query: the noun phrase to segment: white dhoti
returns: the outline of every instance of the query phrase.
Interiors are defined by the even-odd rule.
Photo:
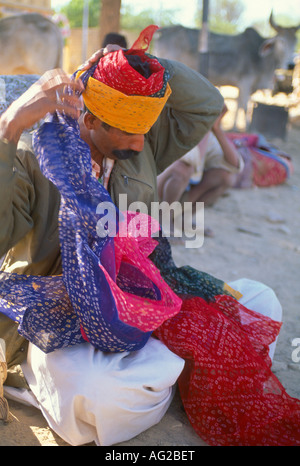
[[[256,281],[243,278],[229,283],[232,288],[238,291],[243,295],[239,302],[249,309],[271,318],[272,320],[280,322],[282,321],[282,307],[276,295],[272,289],[262,283]],[[269,357],[273,360],[277,339],[269,346]]]
[[[50,426],[59,436],[72,445],[80,445],[94,441],[98,445],[110,445],[130,439],[159,422],[167,410],[172,399],[173,387],[184,366],[183,360],[171,352],[159,341],[151,338],[140,351],[129,353],[104,353],[95,349],[88,343],[46,354],[33,345],[30,345],[27,364],[22,367],[26,378],[43,414]]]
[[[184,366],[184,361],[172,353],[159,341],[151,338],[142,350],[131,353],[109,354],[96,350],[88,343],[46,354],[30,343],[27,363],[21,366],[34,396],[36,405],[40,408],[51,428],[62,438],[71,445],[80,445],[94,441],[98,445],[113,445],[130,439],[159,422],[168,408],[172,399],[173,387]],[[268,316],[277,321],[281,320],[281,306],[274,292],[263,284],[242,278],[229,284],[244,295],[240,301],[249,308]],[[275,344],[271,344],[270,355],[274,354]],[[9,389],[5,391],[8,397],[13,394]]]

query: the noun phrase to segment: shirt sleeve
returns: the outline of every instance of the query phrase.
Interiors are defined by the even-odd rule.
[[[31,210],[31,206],[34,201],[34,189],[28,177],[23,169],[21,161],[17,157],[17,145],[0,140],[0,197],[1,201],[0,206],[0,258],[25,235],[32,228],[33,224],[32,219],[30,214]]]
[[[150,131],[148,137],[155,157],[158,173],[162,172],[164,169],[187,152],[197,145],[204,136],[210,129],[223,108],[224,101],[219,91],[206,79],[200,74],[183,64],[175,61],[161,59],[160,61],[170,74],[170,78],[169,82],[172,92],[159,118]]]

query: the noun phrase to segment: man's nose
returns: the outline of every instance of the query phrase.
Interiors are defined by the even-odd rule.
[[[134,135],[130,145],[130,149],[136,151],[136,152],[140,152],[143,150],[144,146],[145,137],[141,134],[142,135]]]

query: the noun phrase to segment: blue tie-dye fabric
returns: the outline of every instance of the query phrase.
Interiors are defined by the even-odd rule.
[[[91,159],[89,148],[80,137],[78,121],[55,113],[34,135],[33,145],[43,174],[56,185],[61,195],[59,222],[63,275],[59,277],[28,277],[2,272],[0,276],[0,311],[19,323],[19,333],[46,352],[85,341],[80,332],[80,325],[92,345],[101,350],[113,352],[137,350],[144,346],[151,334],[126,324],[119,319],[117,307],[108,282],[99,264],[103,266],[113,280],[116,280],[115,273],[114,235],[118,225],[118,212],[108,193],[92,175]],[[110,202],[110,218],[103,227],[112,229],[104,238],[97,235],[97,226],[102,217],[96,213],[98,203]]]

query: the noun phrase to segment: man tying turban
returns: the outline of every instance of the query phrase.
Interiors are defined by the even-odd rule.
[[[218,91],[197,73],[178,63],[159,60],[144,53],[144,34],[132,50],[109,53],[92,68],[79,73],[83,86],[77,81],[70,82],[60,73],[53,83],[42,79],[10,107],[0,120],[1,142],[1,194],[4,200],[1,209],[1,255],[7,251],[1,277],[3,294],[0,321],[0,334],[7,346],[8,384],[19,388],[31,386],[33,402],[41,409],[49,424],[63,439],[74,446],[93,441],[100,445],[109,445],[129,439],[159,421],[169,405],[174,384],[182,371],[181,388],[184,404],[198,433],[213,444],[248,444],[260,438],[262,425],[265,436],[266,419],[260,417],[274,408],[269,402],[266,410],[261,409],[267,402],[259,388],[269,374],[267,348],[278,332],[280,324],[246,309],[233,297],[234,291],[221,281],[188,268],[177,269],[169,256],[168,246],[162,240],[156,248],[151,237],[139,242],[136,238],[108,237],[100,240],[95,233],[95,211],[99,201],[112,199],[117,207],[119,194],[127,194],[130,202],[138,199],[148,204],[157,199],[156,174],[196,144],[210,128],[222,108],[223,102]],[[234,388],[239,394],[241,388],[233,376],[239,373],[240,363],[257,385],[251,393],[245,392],[237,409],[221,424],[217,419],[228,414]],[[43,124],[34,137],[34,147],[41,169],[26,140],[18,138],[22,131],[48,112],[55,112],[50,121]],[[248,414],[236,428],[236,416],[251,396],[256,396],[256,422],[253,426]],[[66,84],[83,97],[85,109],[76,122],[78,98],[71,94],[64,94],[61,101],[54,100],[57,92]],[[274,294],[266,287],[252,284],[272,304],[273,318],[279,318],[281,308]],[[219,369],[199,378],[211,357],[215,368],[225,365],[232,379],[218,380]],[[220,387],[215,396],[201,388],[202,378],[204,384]],[[221,326],[227,337],[221,340],[223,352],[215,351]],[[106,184],[108,191],[92,175],[92,160],[98,165],[98,178]],[[13,370],[20,362],[26,378],[14,377]],[[107,160],[114,161],[109,179],[104,179]],[[27,294],[29,314],[22,298],[23,286],[29,286]],[[245,330],[242,324],[254,320],[258,323]],[[289,401],[280,414],[296,407]],[[12,276],[15,288],[6,286]],[[116,227],[121,219],[116,208]],[[184,358],[195,363],[188,362],[183,373]],[[150,336],[154,330],[160,340]],[[209,435],[215,427],[218,434]],[[224,387],[229,398],[224,400]],[[191,331],[194,338],[185,338]],[[250,390],[247,382],[243,390]]]
[[[60,196],[58,189],[42,174],[32,148],[31,139],[25,130],[50,113],[57,111],[77,119],[82,144],[87,143],[92,159],[103,173],[102,161],[107,158],[115,161],[107,187],[113,202],[118,205],[119,194],[127,194],[128,203],[139,200],[149,205],[157,199],[156,177],[159,172],[194,146],[211,126],[222,108],[223,101],[218,91],[197,73],[178,63],[160,60],[165,76],[160,73],[160,82],[168,74],[168,83],[172,92],[158,117],[148,133],[116,127],[118,114],[115,121],[98,119],[88,97],[85,105],[88,111],[81,111],[79,96],[85,89],[80,80],[72,80],[62,72],[48,72],[9,107],[0,120],[1,140],[1,155],[0,257],[5,255],[2,270],[24,276],[60,276],[62,272],[62,261],[58,227]],[[145,346],[136,352],[107,353],[97,350],[88,342],[67,348],[62,348],[46,354],[18,333],[18,327],[12,319],[0,314],[0,336],[6,343],[7,378],[5,390],[20,391],[36,386],[39,392],[34,393],[34,402],[39,406],[51,427],[69,444],[78,445],[94,441],[99,445],[108,445],[127,440],[160,421],[171,401],[174,385],[185,363],[157,339],[150,337]],[[145,98],[157,100],[159,89],[153,88],[148,95],[141,97],[143,113],[145,109]],[[116,156],[129,150],[139,154],[126,159]],[[63,92],[67,85],[75,92],[68,95]],[[143,127],[150,122],[141,114]],[[114,80],[123,74],[115,71]],[[126,100],[126,93],[116,89],[116,93],[121,92]],[[114,57],[109,52],[106,57]],[[52,141],[58,145],[59,139]]]

